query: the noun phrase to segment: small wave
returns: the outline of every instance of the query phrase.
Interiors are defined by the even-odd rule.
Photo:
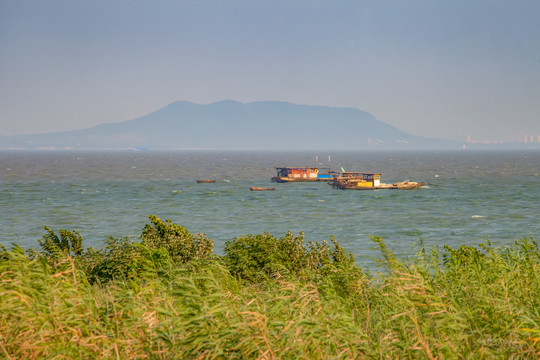
[[[485,216],[479,215],[473,215],[470,217],[474,219],[481,218],[485,218]]]

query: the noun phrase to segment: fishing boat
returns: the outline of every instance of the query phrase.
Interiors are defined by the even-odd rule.
[[[408,190],[418,188],[427,184],[424,182],[407,181],[397,182],[390,184],[380,182],[381,174],[379,173],[344,173],[334,177],[329,183],[333,188],[342,189],[367,190],[398,189],[396,190]]]
[[[253,191],[272,191],[276,189],[273,187],[250,187],[250,190]]]
[[[213,179],[208,179],[206,180],[196,180],[198,184],[199,183],[215,183],[215,180]]]
[[[276,167],[277,172],[276,176],[272,177],[270,181],[280,183],[297,182],[308,182],[327,181],[331,180],[331,173],[328,168],[308,167]],[[322,169],[326,169],[326,172],[321,171]]]

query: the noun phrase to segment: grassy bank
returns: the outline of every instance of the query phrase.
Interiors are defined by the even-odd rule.
[[[509,248],[496,248],[487,242],[476,247],[463,246],[458,249],[421,250],[409,261],[397,260],[380,239],[373,240],[380,247],[382,272],[373,274],[358,267],[351,256],[333,239],[328,243],[305,243],[302,235],[287,234],[280,238],[265,234],[240,237],[227,243],[223,257],[213,254],[213,241],[200,234],[193,234],[176,224],[151,216],[139,240],[109,239],[107,247],[99,250],[83,248],[82,239],[77,232],[46,230],[38,250],[26,252],[18,248],[0,250],[0,357],[8,359],[35,358],[73,359],[78,358],[222,359],[237,358],[269,359],[436,358],[540,358],[540,251],[533,239],[521,239]]]

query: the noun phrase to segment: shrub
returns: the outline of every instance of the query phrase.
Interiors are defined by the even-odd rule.
[[[86,256],[86,262],[85,266],[89,279],[93,282],[97,281],[104,282],[116,279],[123,279],[135,276],[140,272],[139,265],[141,255],[136,243],[131,241],[127,237],[120,239],[109,237],[105,248],[100,250],[89,249]]]
[[[141,237],[144,244],[150,248],[155,249],[161,248],[166,249],[172,259],[181,263],[185,263],[195,259],[201,259],[209,257],[213,251],[213,241],[202,234],[192,234],[185,228],[173,223],[168,219],[164,221],[154,215],[150,215],[149,218],[151,223],[146,225],[143,230]]]
[[[285,276],[291,273],[299,273],[308,266],[307,259],[303,245],[303,233],[295,236],[290,232],[281,238],[276,238],[268,233],[253,235],[244,235],[226,243],[224,251],[225,253],[224,260],[231,273],[236,276],[255,283],[268,277],[276,277]]]
[[[307,250],[304,246],[304,235],[301,231],[297,236],[289,232],[279,239],[267,233],[255,235],[245,235],[226,243],[224,261],[233,275],[251,282],[259,282],[267,278],[302,277],[306,280],[316,281],[324,276],[347,272],[352,275],[354,282],[362,272],[355,264],[353,255],[346,253],[332,236],[333,250],[326,241],[321,244],[317,242],[309,242]]]
[[[46,256],[57,259],[72,256],[79,257],[83,254],[82,241],[82,237],[79,232],[60,229],[59,230],[60,237],[56,235],[54,231],[47,226],[43,227],[47,232],[43,237],[43,239],[39,239],[38,241],[42,248]]]
[[[109,237],[104,248],[97,250],[89,248],[83,253],[82,237],[78,232],[59,229],[59,235],[45,225],[46,234],[38,241],[43,251],[29,250],[30,259],[39,257],[45,260],[54,271],[63,271],[67,265],[66,259],[74,260],[78,267],[84,270],[90,282],[105,282],[115,279],[123,279],[150,276],[160,276],[165,277],[172,263],[184,264],[194,260],[207,259],[213,252],[213,241],[200,234],[193,235],[185,228],[173,223],[169,220],[163,221],[154,215],[150,215],[150,223],[145,226],[141,236],[142,242],[135,242],[125,238],[117,238]],[[0,258],[6,249],[0,248]]]
[[[4,246],[0,244],[0,262],[3,261],[5,261],[9,259],[9,253]]]

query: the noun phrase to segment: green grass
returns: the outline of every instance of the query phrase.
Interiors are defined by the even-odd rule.
[[[436,359],[460,358],[483,359],[540,359],[540,252],[534,239],[523,239],[506,248],[495,248],[488,242],[475,247],[463,246],[458,249],[422,249],[409,261],[398,260],[379,238],[374,240],[381,250],[381,271],[373,274],[359,267],[334,238],[330,243],[304,243],[302,234],[287,234],[280,239],[268,234],[244,236],[227,243],[224,256],[212,254],[212,241],[200,234],[194,235],[177,225],[152,216],[138,242],[125,239],[109,239],[108,246],[102,250],[82,249],[78,233],[61,230],[59,237],[47,227],[40,250],[25,252],[18,248],[0,250],[0,358],[11,359],[34,358],[63,359],[336,359]]]

